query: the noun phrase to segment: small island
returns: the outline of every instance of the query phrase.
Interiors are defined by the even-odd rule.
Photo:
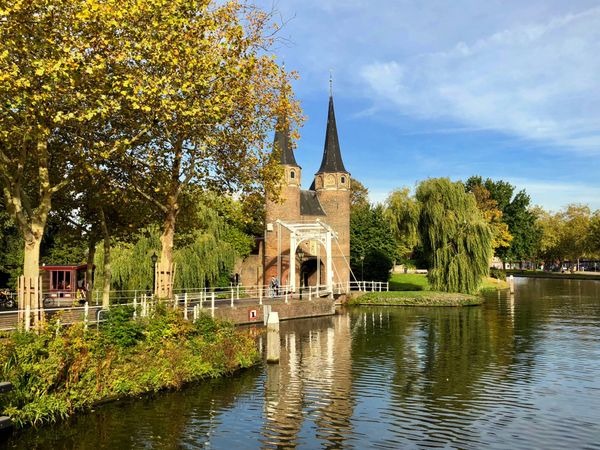
[[[483,304],[484,298],[480,295],[431,291],[425,274],[393,274],[390,283],[390,292],[354,292],[348,300],[348,305],[370,305],[393,306],[414,306],[437,307],[475,306]],[[480,291],[503,289],[508,288],[508,282],[493,278],[486,278],[482,284]]]

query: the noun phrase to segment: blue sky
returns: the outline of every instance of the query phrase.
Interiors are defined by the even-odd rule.
[[[569,203],[587,203],[594,209],[600,208],[600,1],[578,0],[454,0],[281,0],[276,3],[259,0],[261,7],[276,10],[276,16],[285,21],[276,50],[278,57],[301,76],[294,87],[307,117],[295,155],[303,170],[303,187],[308,187],[319,165],[324,143],[330,69],[334,79],[334,96],[340,144],[346,168],[369,188],[371,201],[383,201],[392,189],[404,186],[413,188],[420,179],[444,176],[463,180],[474,174],[508,181],[529,193],[533,203],[555,211]]]

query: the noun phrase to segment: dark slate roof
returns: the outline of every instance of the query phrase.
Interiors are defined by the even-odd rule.
[[[325,216],[326,214],[323,210],[315,191],[307,190],[300,190],[300,211],[301,215],[308,216]]]
[[[281,150],[280,164],[285,165],[298,166],[294,156],[289,137],[289,127],[285,127],[287,128],[283,132],[276,130],[274,140],[274,145],[277,145]],[[280,124],[278,123],[278,129]]]
[[[322,162],[317,174],[328,172],[344,172],[348,173],[344,166],[341,155],[338,137],[334,111],[333,97],[331,95],[329,99],[329,104],[327,124],[324,151]]]

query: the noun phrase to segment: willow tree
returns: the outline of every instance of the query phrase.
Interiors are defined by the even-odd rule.
[[[437,178],[424,181],[419,184],[416,191],[416,198],[420,204],[420,212],[418,226],[420,238],[426,255],[430,261],[429,282],[434,290],[452,292],[473,293],[477,291],[483,277],[487,275],[492,254],[492,232],[479,210],[473,195],[465,191],[464,185],[460,182],[453,182],[446,178]]]
[[[112,20],[107,12],[105,28],[119,50],[110,62],[116,92],[123,110],[132,112],[122,129],[115,123],[115,133],[132,137],[144,136],[123,151],[114,154],[121,160],[115,174],[122,177],[122,185],[131,187],[155,208],[157,216],[161,217],[161,266],[168,268],[172,266],[176,227],[182,193],[189,184],[227,192],[243,192],[261,189],[261,184],[274,184],[278,178],[278,167],[269,157],[271,146],[268,138],[280,116],[293,124],[299,115],[299,108],[289,91],[290,75],[276,61],[270,50],[274,41],[270,14],[237,1],[215,2],[204,0],[159,0],[155,1],[123,0],[106,0],[115,11]]]
[[[419,242],[419,236],[417,226],[419,215],[419,205],[417,201],[409,195],[409,188],[403,188],[393,191],[387,198],[385,204],[385,216],[389,223],[393,232],[399,247],[398,252],[403,257],[408,257]]]

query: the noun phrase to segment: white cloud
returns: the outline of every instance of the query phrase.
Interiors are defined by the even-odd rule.
[[[360,73],[379,103],[391,105],[401,112],[426,117],[446,117],[470,126],[495,129],[522,137],[568,147],[581,151],[600,154],[600,91],[598,82],[600,69],[600,8],[592,8],[576,14],[570,13],[541,22],[512,27],[469,42],[460,41],[447,50],[427,53],[401,60],[392,59],[363,65]]]

